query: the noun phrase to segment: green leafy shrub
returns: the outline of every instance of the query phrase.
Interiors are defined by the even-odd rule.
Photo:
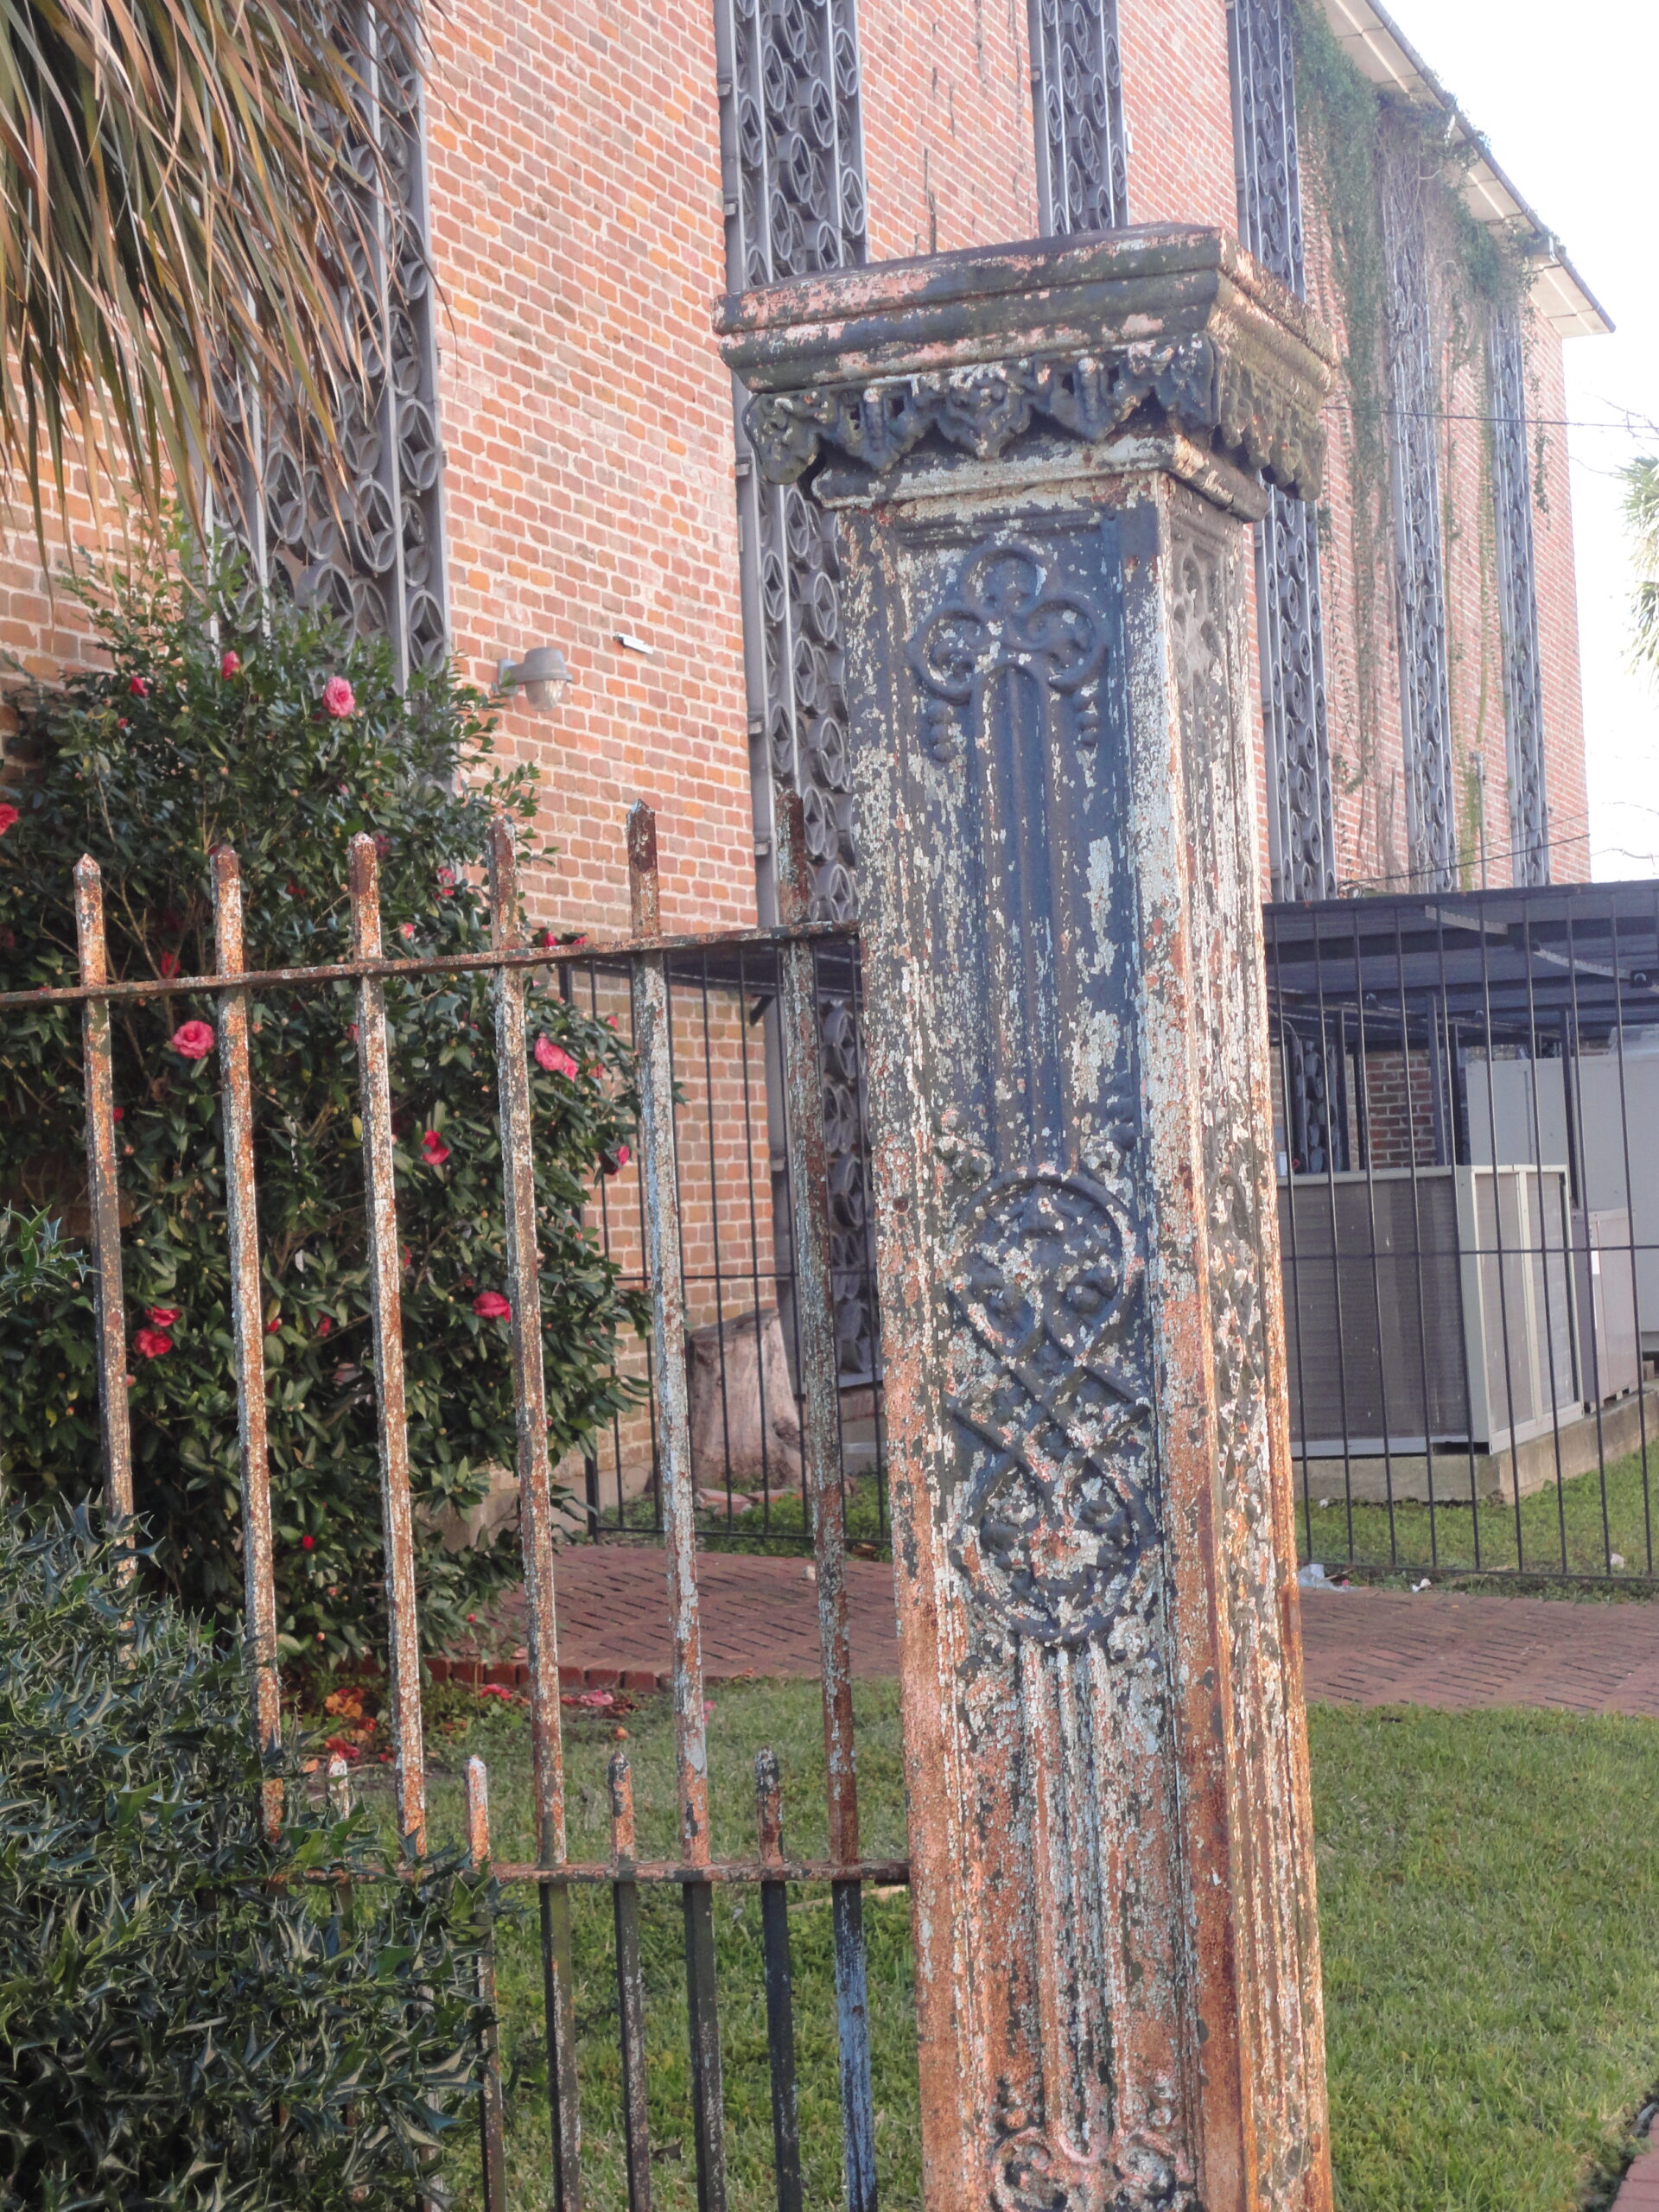
[[[493,762],[486,699],[444,672],[415,676],[400,694],[384,648],[351,646],[314,616],[252,594],[229,563],[208,575],[120,575],[91,601],[111,666],[18,696],[20,775],[0,818],[0,988],[16,990],[77,980],[71,870],[84,850],[102,867],[113,974],[162,979],[213,969],[209,856],[224,842],[241,855],[250,966],[318,964],[347,957],[346,846],[359,830],[377,837],[387,950],[421,957],[486,949],[488,918],[473,876],[496,809],[526,826],[534,817],[533,772]],[[383,1648],[377,1439],[352,990],[346,982],[255,1001],[251,1043],[280,1624],[289,1651],[327,1660]],[[451,1551],[437,1525],[477,1503],[514,1451],[491,982],[469,976],[389,987],[409,1415],[424,1640],[442,1648],[472,1607],[518,1570],[512,1535]],[[179,995],[118,1005],[113,1019],[137,1510],[154,1535],[147,1571],[194,1610],[229,1623],[240,1611],[237,1446],[217,1065],[212,998]],[[595,1175],[617,1164],[634,1109],[626,1052],[617,1034],[548,989],[532,992],[529,1027],[550,1444],[556,1460],[617,1408],[616,1333],[638,1315],[582,1223]],[[60,1280],[0,1313],[0,1476],[22,1503],[86,1498],[100,1480],[90,1283]],[[58,1212],[73,1238],[86,1232],[79,1009],[55,1007],[0,1015],[0,1200]]]
[[[172,1604],[121,1588],[114,1543],[94,1538],[84,1521],[0,1540],[0,2212],[346,2212],[346,2207],[408,2209],[423,2158],[467,2111],[480,2042],[476,1965],[495,1902],[488,1883],[436,1859],[404,1880],[366,1880],[376,1856],[363,1815],[336,1821],[290,1776],[281,1842],[262,1836],[259,1780],[241,1670]],[[335,1867],[357,1878],[346,1892],[307,1878]]]

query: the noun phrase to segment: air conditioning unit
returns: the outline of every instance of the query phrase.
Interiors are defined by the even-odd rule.
[[[1298,1458],[1363,1458],[1453,1450],[1498,1453],[1580,1417],[1582,1395],[1577,1294],[1567,1169],[1561,1164],[1390,1169],[1281,1179],[1279,1192],[1293,1446]]]

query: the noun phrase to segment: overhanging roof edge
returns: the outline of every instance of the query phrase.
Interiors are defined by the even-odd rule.
[[[1494,225],[1521,220],[1529,226],[1543,245],[1536,261],[1535,297],[1540,311],[1561,336],[1610,334],[1614,322],[1560,248],[1560,243],[1484,145],[1478,131],[1378,0],[1319,0],[1334,35],[1361,72],[1372,82],[1418,103],[1443,108],[1463,140],[1478,149],[1465,180],[1465,195],[1478,220]]]

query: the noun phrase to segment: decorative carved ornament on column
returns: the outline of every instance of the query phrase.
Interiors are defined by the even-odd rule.
[[[1419,128],[1411,118],[1391,119],[1385,109],[1380,137],[1382,240],[1387,267],[1385,309],[1395,577],[1409,864],[1416,889],[1454,889],[1458,884],[1454,780],[1439,449],[1440,401],[1423,200],[1422,154]]]
[[[1512,311],[1496,316],[1489,337],[1488,360],[1493,424],[1493,486],[1502,630],[1513,880],[1518,884],[1546,884],[1550,879],[1549,834],[1532,498],[1529,451],[1524,350],[1519,314]]]
[[[860,822],[870,1106],[912,1844],[927,2202],[1015,2212],[1329,2212],[1330,2186],[1261,945],[1245,536],[1273,486],[1298,499],[1317,494],[1332,348],[1300,303],[1217,232],[1173,228],[884,264],[728,300],[719,319],[726,357],[754,394],[747,423],[761,467],[841,519],[845,664]]]
[[[1046,235],[1062,235],[1122,227],[1128,223],[1127,151],[1118,37],[1117,0],[1028,0],[1028,33],[1040,228]]]
[[[304,419],[294,410],[265,412],[229,397],[226,521],[247,545],[260,581],[332,613],[352,636],[387,636],[400,674],[441,663],[448,649],[435,345],[428,242],[424,111],[417,47],[365,15],[361,125],[378,141],[379,164],[365,153],[360,175],[390,180],[390,194],[365,183],[362,194],[376,295],[373,327],[363,333],[362,354],[372,367],[366,397],[346,402],[344,438],[349,475],[334,493],[310,457]]]
[[[1273,892],[1275,898],[1298,900],[1335,897],[1338,891],[1325,692],[1318,518],[1315,507],[1274,490],[1255,542]],[[1229,11],[1241,238],[1258,260],[1301,298],[1306,295],[1290,0],[1233,0]]]

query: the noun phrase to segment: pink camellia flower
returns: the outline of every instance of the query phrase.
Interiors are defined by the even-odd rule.
[[[133,1342],[135,1351],[143,1358],[152,1360],[167,1355],[174,1348],[171,1338],[163,1332],[146,1326],[136,1332]]]
[[[447,865],[440,866],[436,872],[436,878],[441,895],[447,897],[453,895],[456,882],[455,872]]]
[[[483,1291],[473,1300],[473,1311],[480,1318],[488,1319],[505,1319],[511,1313],[510,1302],[500,1293],[493,1291]]]
[[[281,1316],[277,1314],[271,1317],[265,1325],[266,1333],[273,1334],[280,1332],[282,1325]]]
[[[20,818],[19,810],[15,805],[8,802],[0,804],[0,836],[3,836]]]
[[[306,1533],[301,1539],[301,1546],[302,1549],[308,1551],[314,1550],[316,1547],[316,1541],[314,1535]]]
[[[322,703],[325,712],[333,719],[344,719],[354,713],[356,702],[351,683],[342,677],[335,676],[328,678],[323,688]]]
[[[422,1140],[422,1153],[428,1164],[434,1166],[441,1166],[450,1156],[450,1148],[444,1144],[439,1134],[435,1130],[427,1130]]]
[[[151,687],[149,681],[143,676],[136,675],[130,679],[128,690],[130,696],[140,698],[143,698],[149,696]]]
[[[176,952],[169,951],[161,955],[158,963],[161,976],[164,979],[169,979],[180,973],[180,957]]]
[[[117,1106],[112,1109],[112,1119],[117,1122],[122,1121],[124,1116],[124,1107]]]
[[[181,1309],[161,1306],[154,1306],[147,1310],[146,1319],[156,1330],[166,1331],[171,1328],[180,1317]]]
[[[219,667],[221,677],[229,680],[240,673],[242,664],[238,654],[231,649],[222,654]]]
[[[631,1154],[629,1147],[624,1143],[618,1146],[616,1154],[619,1167],[626,1166],[630,1160]]]
[[[534,1048],[534,1057],[538,1065],[544,1071],[574,1080],[578,1072],[576,1061],[564,1050],[543,1034],[537,1038]]]
[[[320,1338],[325,1338],[332,1332],[334,1324],[331,1317],[325,1314],[319,1320],[317,1332]]]
[[[619,1144],[613,1153],[601,1154],[601,1163],[603,1173],[607,1176],[613,1176],[619,1173],[627,1164],[631,1156],[629,1147],[625,1144]]]
[[[207,1021],[194,1020],[184,1023],[175,1033],[170,1041],[172,1049],[186,1058],[198,1061],[203,1058],[213,1050],[215,1039],[213,1028]]]
[[[405,941],[411,940],[415,934],[415,925],[411,922],[406,922],[400,925],[400,934]]]

